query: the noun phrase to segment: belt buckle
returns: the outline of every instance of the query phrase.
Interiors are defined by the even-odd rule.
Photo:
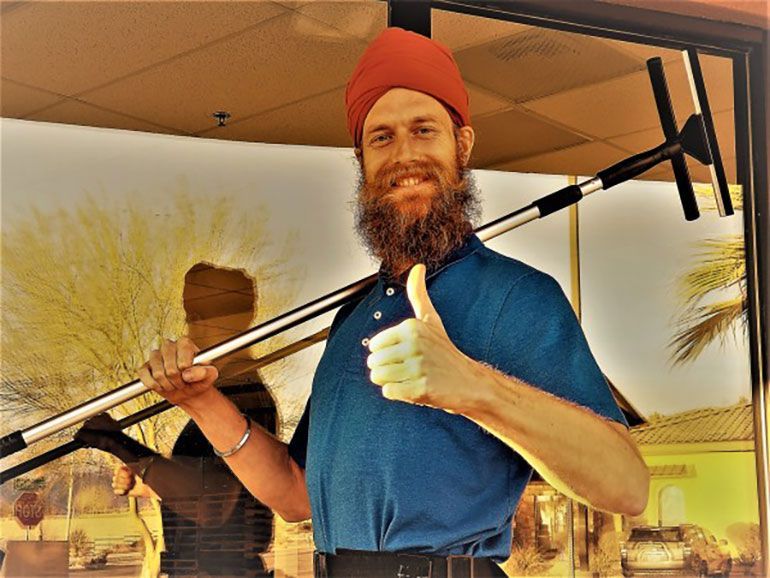
[[[474,561],[472,556],[468,555],[449,555],[447,558],[447,574],[446,578],[474,578]],[[467,566],[468,570],[466,574],[459,571],[462,567],[462,565],[458,565],[458,572],[455,576],[455,566],[454,564],[455,560],[467,560]]]

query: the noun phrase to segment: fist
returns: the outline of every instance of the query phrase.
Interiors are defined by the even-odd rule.
[[[146,497],[146,493],[144,489],[144,485],[140,477],[135,474],[128,466],[122,465],[116,468],[113,475],[112,484],[113,491],[116,495],[134,497]]]
[[[456,348],[447,335],[441,319],[429,298],[425,280],[425,265],[418,264],[411,269],[407,282],[407,295],[415,315],[396,326],[384,330],[373,337],[369,344],[370,354],[367,359],[371,382],[382,387],[383,396],[389,399],[443,409],[456,414],[463,408],[470,383],[470,360]]]
[[[138,371],[138,375],[143,384],[149,389],[154,390],[171,403],[177,405],[183,405],[195,399],[212,390],[214,383],[218,377],[218,371],[214,366],[209,364],[193,365],[193,359],[200,349],[187,337],[183,337],[177,341],[165,340],[159,350],[152,350],[149,359]]]

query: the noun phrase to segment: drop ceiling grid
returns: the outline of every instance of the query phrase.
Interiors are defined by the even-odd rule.
[[[184,136],[193,136],[188,132],[170,127],[91,104],[72,98],[67,98],[60,102],[24,117],[26,120],[108,128]]]
[[[314,20],[339,31],[345,39],[351,39],[362,40],[368,44],[372,40],[383,30],[387,27],[387,3],[377,0],[358,0],[343,2],[305,2],[295,8],[296,13],[310,20]]]
[[[109,80],[98,89],[85,89],[81,98],[62,100],[59,94],[24,85],[15,79],[3,81],[3,92],[16,102],[25,101],[23,110],[10,111],[4,104],[3,115],[50,121],[240,140],[254,140],[300,144],[302,132],[310,129],[310,137],[301,143],[325,146],[349,146],[349,138],[344,128],[344,108],[340,96],[348,75],[368,39],[378,31],[369,26],[352,29],[344,23],[345,10],[352,4],[365,15],[384,10],[384,2],[354,2],[337,5],[293,2],[262,3],[279,12],[226,37],[220,36],[186,51],[177,50],[172,56],[129,73],[125,78]],[[479,154],[489,166],[520,165],[522,161],[535,161],[552,154],[566,156],[594,141],[601,157],[639,152],[620,145],[624,141],[633,142],[639,134],[659,128],[643,61],[652,53],[663,57],[673,94],[686,86],[680,52],[631,43],[589,38],[591,50],[600,54],[615,54],[622,70],[636,67],[636,71],[608,80],[585,78],[590,85],[568,89],[561,94],[517,102],[515,97],[469,79],[474,122],[483,126],[516,114],[523,120],[516,132],[535,133],[535,139],[524,138],[513,158],[506,158],[493,149],[491,139],[479,140]],[[314,63],[312,54],[302,63],[274,73],[275,86],[265,88],[244,82],[242,50],[232,37],[247,37],[253,44],[255,31],[275,26],[284,22],[284,34],[275,34],[275,46],[263,43],[272,58],[264,68],[275,68],[276,45],[301,31],[316,38],[300,37],[301,51],[327,55],[323,59],[333,63],[332,73]],[[497,28],[479,33],[475,27],[466,27],[464,21],[444,22],[445,33],[453,28],[458,32],[448,41],[460,54],[477,55],[493,46],[520,36],[514,47],[528,46],[520,37],[533,27],[496,22]],[[610,130],[627,120],[621,113],[634,105],[623,98],[622,87],[618,96],[608,96],[607,105],[613,100],[627,102],[623,108],[598,105],[604,123],[584,123],[585,104],[597,90],[609,93],[618,88],[624,80],[635,76],[636,91],[649,93],[632,120],[645,122]],[[224,89],[216,96],[216,83],[195,83],[195,64],[205,63],[216,78],[216,63],[226,61],[228,56],[241,60],[242,66],[230,67],[230,75],[219,75],[220,83],[237,79],[239,90],[228,94]],[[732,98],[729,82],[718,82],[710,71],[715,64],[706,57],[702,62],[710,98],[715,91],[720,93],[712,102],[712,109],[731,114]],[[234,112],[228,127],[213,128],[214,121],[208,116],[221,105]],[[3,12],[3,34],[11,18],[39,10],[41,5],[20,4],[18,9]],[[538,126],[556,137],[552,144],[558,150],[543,154],[538,148]],[[129,93],[133,82],[134,96],[168,94],[172,102],[146,103],[144,109]],[[174,75],[179,62],[187,62],[187,82],[178,83]],[[315,90],[310,93],[285,81],[293,75]],[[720,143],[729,150],[729,127],[719,129]],[[167,121],[176,113],[187,119],[199,116],[192,122]],[[305,78],[305,70],[324,78],[319,81]],[[434,28],[445,15],[434,11]],[[251,67],[252,78],[261,71],[261,67]],[[677,116],[690,114],[679,106]],[[29,99],[13,97],[17,94],[28,93]],[[538,46],[547,48],[543,41],[532,39]],[[335,56],[341,53],[340,43],[346,50],[340,59]],[[43,112],[30,115],[30,107]],[[559,99],[567,102],[567,109],[562,108]],[[155,83],[145,81],[154,74]],[[227,44],[231,50],[217,50]],[[284,54],[279,60],[293,60]],[[333,72],[345,72],[336,79]],[[109,62],[110,55],[101,55]]]
[[[23,118],[28,114],[36,110],[49,107],[66,99],[65,96],[48,91],[33,87],[7,79],[3,78],[0,87],[0,115],[4,117]]]
[[[481,44],[486,44],[492,41],[530,30],[532,26],[508,21],[492,19],[434,9],[431,12],[433,38],[444,44],[456,53]]]
[[[596,85],[576,88],[563,93],[524,103],[524,108],[532,110],[545,117],[559,119],[578,132],[592,135],[598,140],[607,140],[659,127],[659,120],[646,70],[605,81]],[[720,62],[713,59],[702,59],[701,63],[709,94],[709,101],[713,110],[724,110],[733,108],[731,82],[721,83],[716,80],[725,77],[725,65],[731,66],[729,62]],[[683,66],[666,66],[667,81],[676,116],[680,126],[693,111],[689,85]],[[622,110],[633,110],[634,114],[610,114],[619,108],[618,102],[623,102]]]
[[[223,109],[231,113],[233,121],[275,108],[288,101],[296,101],[334,88],[345,83],[347,74],[354,66],[358,56],[365,46],[363,42],[331,43],[292,34],[294,15],[289,14],[271,20],[259,28],[167,63],[81,96],[81,100],[152,122],[160,123],[193,133],[207,129],[212,123],[210,116],[213,111]],[[274,58],[276,46],[281,46],[281,58]],[[158,95],[169,95],[164,100]]]
[[[225,12],[215,3],[145,2],[86,3],[43,2],[33,3],[4,17],[2,26],[4,49],[3,74],[6,78],[68,96],[75,96],[175,58],[182,54],[199,49],[289,11],[285,8],[270,2],[248,3],[233,3]],[[20,46],[20,50],[8,50],[8,46]]]
[[[346,117],[344,109],[344,86],[251,116],[239,119],[222,127],[214,127],[198,132],[195,136],[210,138],[279,144],[344,147],[350,146],[350,140],[346,128]]]
[[[575,35],[556,31],[546,31],[547,42],[536,41],[537,46],[529,47],[535,41],[522,33],[539,34],[540,30],[530,27],[519,27],[513,35],[498,37],[494,41],[475,46],[473,51],[460,51],[458,58],[461,68],[465,65],[470,70],[484,70],[486,74],[482,77],[470,72],[464,75],[469,86],[477,86],[508,105],[474,117],[474,122],[483,126],[490,123],[497,125],[502,116],[513,111],[527,118],[535,126],[541,125],[545,130],[571,134],[576,140],[562,139],[557,150],[581,146],[587,141],[602,141],[595,133],[583,127],[578,127],[558,115],[544,114],[527,106],[527,102],[539,100],[516,97],[516,93],[523,94],[521,90],[510,92],[505,85],[501,85],[499,79],[507,75],[488,73],[489,67],[474,64],[475,60],[488,60],[487,54],[514,41],[514,47],[524,51],[556,49],[563,45],[568,47],[578,42],[577,47],[605,56],[604,60],[616,60],[616,68],[627,70],[622,76],[614,75],[612,79],[623,78],[644,68],[644,56],[633,52],[618,57],[617,43],[594,38],[579,38]],[[510,152],[495,157],[484,150],[480,156],[482,165],[504,166],[513,161],[541,156],[542,151],[536,147],[521,148],[512,157]],[[606,78],[588,76],[583,79],[579,87],[571,90],[592,90],[606,82]],[[549,88],[548,83],[554,84],[551,79],[540,87],[540,92],[550,93],[557,91],[553,86]],[[624,153],[611,143],[604,143],[618,153]],[[485,121],[486,117],[499,117],[496,121]],[[487,77],[496,85],[492,86],[486,81]],[[507,69],[516,67],[503,65]],[[475,80],[467,80],[470,75]],[[531,139],[527,139],[530,144],[534,144]],[[480,146],[484,147],[482,139]]]
[[[528,102],[634,72],[645,67],[640,59],[621,53],[609,45],[593,38],[551,30],[532,29],[458,52],[454,55],[466,79],[505,97],[515,103]],[[587,66],[594,62],[602,62],[602,66]]]

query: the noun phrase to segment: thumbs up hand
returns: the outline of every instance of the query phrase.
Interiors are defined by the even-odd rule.
[[[371,382],[382,387],[383,396],[389,399],[443,409],[451,413],[461,413],[470,401],[469,397],[473,390],[474,362],[457,349],[448,336],[441,320],[428,295],[425,279],[425,265],[419,264],[411,268],[407,282],[407,295],[415,315],[396,326],[383,330],[372,338],[369,343],[371,353],[367,359]]]

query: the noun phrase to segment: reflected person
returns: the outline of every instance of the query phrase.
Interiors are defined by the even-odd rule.
[[[115,494],[160,499],[166,551],[161,554],[161,572],[171,576],[269,576],[258,554],[267,550],[272,538],[273,512],[247,492],[191,419],[177,437],[170,459],[164,457],[122,433],[117,423],[105,413],[87,421],[75,437],[87,444],[113,454],[125,463],[116,468],[112,483]],[[256,295],[253,281],[240,271],[217,268],[200,262],[186,273],[183,299],[190,336],[205,348],[248,328],[254,317]],[[254,363],[247,358],[231,359],[219,367],[223,374],[219,386],[228,399],[245,415],[272,434],[276,432],[276,409],[272,398],[262,383],[257,372],[247,369]]]

